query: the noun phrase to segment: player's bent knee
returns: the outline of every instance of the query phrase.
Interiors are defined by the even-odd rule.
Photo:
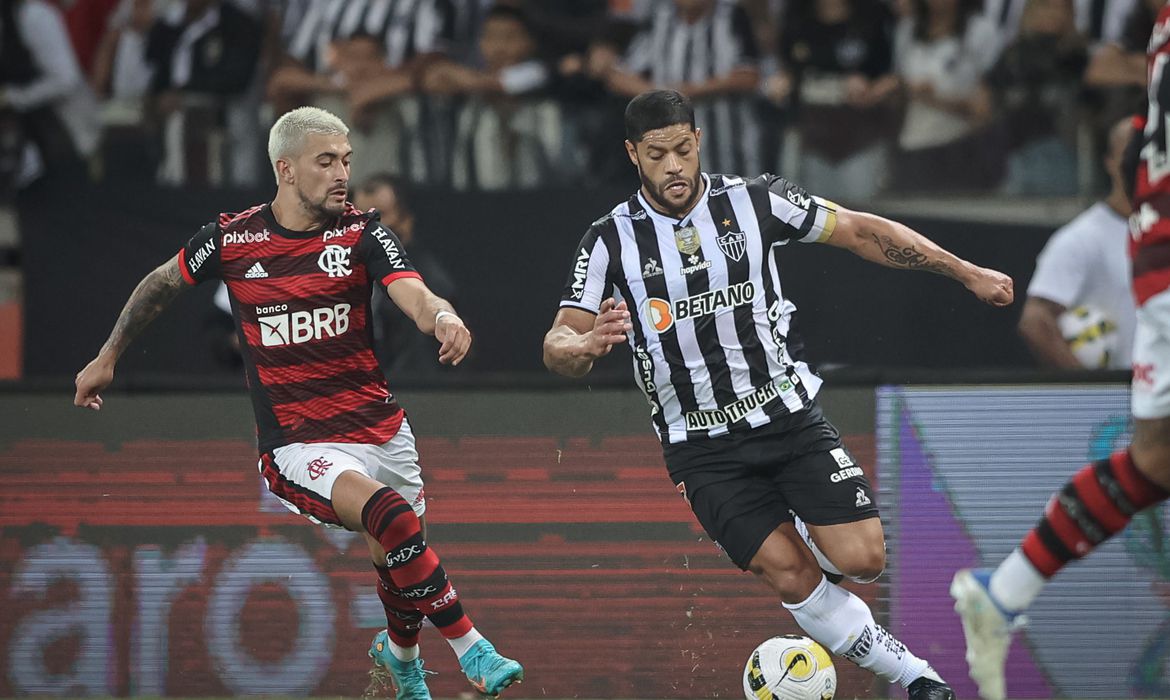
[[[331,497],[333,507],[341,521],[348,529],[358,532],[364,531],[362,520],[362,512],[371,497],[385,486],[368,476],[355,470],[348,470],[339,475],[333,486]]]
[[[807,598],[819,582],[822,574],[818,566],[802,557],[781,557],[757,554],[748,566],[748,571],[759,577],[787,603],[797,603]]]
[[[838,565],[844,575],[851,580],[860,583],[869,583],[879,578],[885,569],[886,557],[884,546],[879,547],[859,547],[852,553],[848,562]]]

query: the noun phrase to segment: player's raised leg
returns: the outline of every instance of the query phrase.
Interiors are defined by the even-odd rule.
[[[343,524],[353,530],[365,532],[376,541],[385,555],[386,575],[396,594],[382,597],[384,604],[389,600],[388,619],[401,612],[401,599],[408,601],[433,624],[450,644],[471,684],[484,695],[494,696],[524,676],[520,664],[497,653],[491,643],[478,632],[467,615],[436,554],[423,540],[421,522],[409,503],[395,491],[356,471],[347,471],[338,477],[333,487],[332,504]],[[418,659],[417,634],[412,638],[407,629],[397,643],[390,639],[388,631],[384,650],[377,650],[379,638],[375,639],[373,654],[376,662],[392,671],[396,661],[403,661],[394,651],[395,645],[403,657]],[[421,662],[410,665],[421,670]]]
[[[907,689],[911,700],[953,700],[954,693],[926,662],[913,654],[888,631],[876,623],[866,603],[852,593],[826,579],[817,560],[792,523],[784,523],[768,536],[748,564],[748,568],[779,594],[784,605],[807,634],[831,651],[844,657],[887,681],[897,683]],[[884,552],[879,519],[872,518],[852,523],[832,526],[832,532],[845,540],[853,540],[858,560],[842,558],[842,573],[849,576],[876,578],[884,567]],[[876,551],[883,554],[871,554],[873,538],[876,523]]]
[[[1005,662],[1012,632],[1024,623],[1024,612],[1038,596],[1048,581],[1071,561],[1082,558],[1125,527],[1136,513],[1167,498],[1170,485],[1170,418],[1136,419],[1132,446],[1081,468],[1050,500],[1038,524],[1025,537],[1018,548],[994,569],[962,569],[955,574],[950,591],[964,626],[970,674],[986,700],[1006,698]]]

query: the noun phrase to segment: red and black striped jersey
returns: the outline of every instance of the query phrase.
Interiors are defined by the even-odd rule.
[[[1134,292],[1138,305],[1142,304],[1152,296],[1170,288],[1170,149],[1167,144],[1170,133],[1170,71],[1170,4],[1160,11],[1153,29],[1148,50],[1148,104],[1146,116],[1135,120],[1135,126],[1142,130],[1140,157],[1134,182],[1133,212],[1130,221]]]
[[[373,282],[386,286],[403,277],[419,278],[397,236],[378,221],[376,213],[363,213],[351,206],[329,226],[319,231],[290,231],[277,223],[268,204],[239,213],[225,213],[199,231],[178,254],[183,276],[190,285],[221,278],[228,289],[257,421],[259,446],[262,453],[284,444],[317,442],[384,443],[396,434],[404,415],[387,386],[372,349],[370,302]]]

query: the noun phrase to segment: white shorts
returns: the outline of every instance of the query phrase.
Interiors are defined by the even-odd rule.
[[[1133,417],[1139,419],[1158,419],[1170,417],[1170,289],[1149,298],[1138,310],[1133,353],[1133,373],[1131,402]]]
[[[294,443],[280,447],[261,457],[258,467],[270,490],[287,508],[319,524],[342,527],[340,520],[333,508],[331,498],[333,486],[339,475],[348,470],[358,471],[393,489],[411,505],[420,518],[425,512],[425,495],[414,437],[408,422],[404,419],[398,432],[391,440],[381,445],[346,443]]]

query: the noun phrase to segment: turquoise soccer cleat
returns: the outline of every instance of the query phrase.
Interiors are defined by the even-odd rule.
[[[494,698],[503,690],[514,683],[519,682],[523,679],[523,668],[518,662],[501,656],[487,640],[479,640],[458,661],[472,686],[484,695]]]
[[[387,632],[383,630],[375,635],[368,654],[378,668],[388,671],[396,691],[396,700],[431,700],[431,695],[425,681],[425,675],[432,673],[423,669],[423,662],[420,657],[410,661],[399,661],[391,651]]]

